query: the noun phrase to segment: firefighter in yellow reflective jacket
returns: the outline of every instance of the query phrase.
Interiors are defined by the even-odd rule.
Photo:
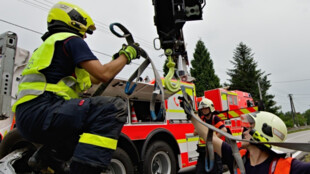
[[[75,174],[82,173],[99,173],[110,164],[111,157],[113,152],[116,148],[118,138],[127,116],[127,106],[122,98],[105,97],[79,98],[81,93],[91,87],[91,83],[108,82],[122,70],[124,66],[140,56],[139,52],[140,48],[135,45],[123,45],[120,51],[114,56],[112,61],[106,64],[102,65],[97,58],[92,52],[84,40],[87,34],[92,34],[95,29],[95,25],[91,17],[78,6],[64,2],[59,2],[53,6],[49,12],[47,20],[48,26],[48,30],[42,37],[44,42],[33,54],[22,74],[22,78],[19,85],[18,96],[17,100],[12,109],[16,114],[16,119],[17,127],[22,135],[28,140],[45,145],[40,150],[31,157],[29,163],[38,170],[48,166],[54,161],[69,160],[72,156],[72,161],[70,167],[70,172]],[[69,173],[60,161],[60,165],[52,166],[56,173]]]

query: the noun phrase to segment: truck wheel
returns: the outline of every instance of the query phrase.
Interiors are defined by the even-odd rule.
[[[111,164],[105,172],[105,173],[110,174],[132,174],[134,173],[134,169],[133,164],[129,156],[122,148],[118,147],[115,152],[114,152],[112,157]]]
[[[35,150],[35,149],[34,145],[22,137],[16,127],[10,131],[8,133],[1,142],[0,145],[0,159],[2,158],[11,152],[19,148],[28,147],[31,149],[29,150]]]
[[[144,163],[143,167],[144,173],[151,174],[164,174],[162,173],[169,174],[176,174],[176,161],[174,153],[170,146],[165,142],[161,141],[155,141],[155,142],[151,144],[146,152],[145,157],[146,157]]]
[[[27,148],[24,150],[19,152],[23,154],[21,158],[17,158],[17,160],[12,161],[13,163],[12,167],[13,167],[16,173],[26,173],[31,172],[31,168],[28,165],[28,160],[36,150],[36,146],[22,137],[18,131],[17,128],[14,128],[6,135],[0,144],[0,159],[1,159],[12,152],[18,149],[20,149]]]

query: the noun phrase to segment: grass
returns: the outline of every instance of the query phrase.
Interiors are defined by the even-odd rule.
[[[310,162],[310,153],[309,153],[304,157],[303,161],[306,162]]]

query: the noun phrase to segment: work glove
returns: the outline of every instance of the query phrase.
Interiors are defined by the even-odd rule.
[[[193,108],[193,104],[191,99],[189,96],[189,99],[187,99],[184,97],[178,97],[178,98],[180,101],[180,106],[183,108],[188,120],[190,120],[192,115],[192,111],[194,111],[194,113],[196,112]]]
[[[113,60],[117,58],[122,54],[124,54],[127,58],[127,64],[130,64],[131,62],[131,60],[140,58],[141,52],[141,48],[140,48],[138,43],[134,43],[129,45],[123,44],[122,47],[118,53],[114,54],[112,58]]]

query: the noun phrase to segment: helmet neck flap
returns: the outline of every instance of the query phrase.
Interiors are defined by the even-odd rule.
[[[83,35],[77,30],[71,27],[70,27],[63,22],[59,21],[53,21],[53,24],[49,24],[48,31],[40,38],[44,41],[50,36],[56,33],[63,32],[68,32],[76,34],[81,37],[83,37]]]

